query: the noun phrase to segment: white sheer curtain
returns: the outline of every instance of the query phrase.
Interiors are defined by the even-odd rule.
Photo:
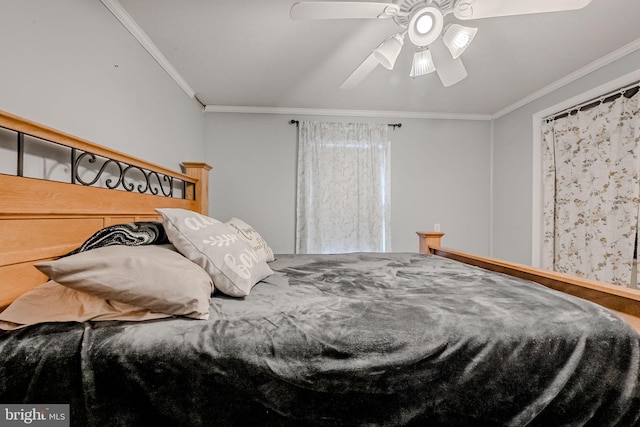
[[[298,159],[296,253],[341,253],[361,251],[368,252],[382,252],[391,250],[390,239],[390,144],[388,140],[388,126],[384,124],[350,123],[346,124],[311,121],[300,121],[299,126],[299,142]]]
[[[542,264],[544,268],[625,286],[630,285],[640,197],[638,146],[640,142],[640,115],[638,109],[638,95],[628,98],[622,96],[613,101],[543,124],[543,135],[544,225]]]

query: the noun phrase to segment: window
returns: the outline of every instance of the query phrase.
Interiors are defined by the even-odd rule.
[[[389,129],[386,124],[306,122],[302,121],[299,125],[298,174],[297,187],[296,253],[309,253],[384,252],[391,250],[390,233],[390,144],[387,138]]]

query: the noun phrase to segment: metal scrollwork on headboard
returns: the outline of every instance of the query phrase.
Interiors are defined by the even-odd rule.
[[[66,182],[84,186],[90,186],[166,197],[170,198],[195,199],[194,191],[195,185],[192,181],[162,170],[162,166],[155,170],[145,167],[144,162],[140,164],[130,163],[125,160],[99,152],[95,153],[64,142],[58,142],[0,125],[0,152],[5,150],[16,154],[15,176]],[[51,180],[52,168],[47,161],[53,161],[56,168],[60,166],[65,173]],[[0,174],[9,173],[8,158],[3,156],[0,163]],[[37,161],[43,161],[38,169]]]
[[[96,172],[95,168],[87,169],[96,174],[91,180],[84,180],[79,172],[83,161],[90,164],[97,164],[99,157],[92,153],[84,152],[78,155],[76,149],[72,149],[72,163],[73,167],[72,176],[72,182],[87,186],[92,186],[99,182],[102,177],[110,176],[104,180],[104,185],[110,189],[117,189],[120,187],[129,192],[137,191],[142,194],[149,193],[157,196],[160,192],[166,197],[173,197],[174,179],[173,177],[153,171],[147,170],[137,166],[131,165],[112,159],[100,157],[102,163]],[[137,173],[139,179],[129,176],[132,172]],[[108,172],[108,168],[112,171],[117,171],[117,174],[112,174]]]

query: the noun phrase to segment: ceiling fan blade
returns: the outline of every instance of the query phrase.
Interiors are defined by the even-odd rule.
[[[467,71],[460,58],[454,59],[453,58],[441,38],[430,45],[429,49],[431,52],[433,61],[435,65],[437,73],[444,87],[452,86],[467,77]]]
[[[592,0],[484,0],[459,0],[456,4],[454,10],[455,17],[461,20],[465,20],[505,16],[574,10],[582,8],[589,4]]]
[[[341,84],[340,89],[349,89],[354,87],[360,83],[363,79],[379,65],[378,61],[375,57],[373,53],[371,53],[351,74],[345,81]]]
[[[290,11],[290,18],[296,20],[338,19],[360,19],[383,18],[389,18],[395,16],[399,13],[400,9],[398,5],[391,3],[367,2],[345,2],[341,1],[317,2],[309,1],[311,2],[299,2],[294,4]]]

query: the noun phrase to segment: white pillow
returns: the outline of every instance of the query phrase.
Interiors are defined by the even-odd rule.
[[[178,250],[186,257],[203,268],[211,276],[215,288],[227,295],[237,297],[248,296],[254,284],[274,273],[266,263],[244,239],[240,238],[230,226],[204,215],[188,210],[174,208],[156,209],[163,216],[163,223],[169,239]]]
[[[249,243],[256,252],[265,262],[270,262],[275,260],[273,251],[259,233],[248,224],[240,219],[234,217],[225,223],[230,226],[231,226],[238,235]]]

